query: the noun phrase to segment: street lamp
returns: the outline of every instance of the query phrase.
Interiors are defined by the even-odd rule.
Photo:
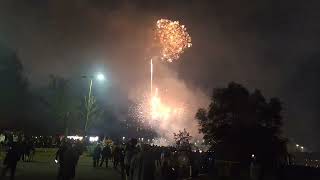
[[[86,109],[87,107],[86,112],[87,110],[86,115],[86,120],[84,129],[85,133],[85,135],[86,135],[89,118],[89,116],[93,103],[94,105],[94,99],[92,95],[92,90],[93,80],[96,79],[99,81],[103,81],[105,80],[105,76],[101,73],[99,73],[95,76],[83,76],[81,77],[90,79],[89,86],[89,91],[87,100],[86,104],[87,102]]]
[[[103,81],[105,80],[105,77],[102,73],[98,73],[96,78],[98,79],[96,80]]]

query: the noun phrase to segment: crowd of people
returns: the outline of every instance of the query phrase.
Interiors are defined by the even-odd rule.
[[[0,134],[0,144],[7,144],[11,142],[15,142],[20,141],[25,138],[32,142],[34,147],[37,148],[54,148],[59,147],[59,146],[61,142],[61,136],[31,136],[25,137],[25,135],[21,132],[17,132],[5,131],[1,133]]]
[[[115,143],[116,142],[108,143],[100,142],[95,144],[93,150],[91,151],[87,148],[88,144],[83,141],[77,140],[65,139],[61,141],[55,157],[55,161],[59,166],[57,176],[57,180],[70,180],[74,178],[76,173],[76,168],[80,157],[86,150],[92,157],[92,163],[94,168],[100,167],[113,168],[120,173],[123,180],[172,180],[196,176],[201,172],[206,172],[213,164],[213,159],[211,153],[201,153],[198,151],[194,151],[183,149],[177,149],[173,147],[163,147],[147,144],[139,143],[137,139],[132,139],[127,142]],[[30,139],[24,138],[26,139],[15,141],[11,141],[4,146],[7,153],[3,162],[4,166],[1,174],[3,178],[10,170],[10,178],[14,179],[17,163],[20,159],[26,162],[32,161],[35,151],[34,142]]]
[[[162,147],[146,144],[140,144],[135,138],[124,144],[115,144],[111,146],[107,145],[103,147],[99,144],[94,148],[93,155],[93,166],[97,168],[100,159],[100,167],[104,162],[108,163],[108,159],[113,161],[113,168],[117,170],[121,173],[122,179],[135,180],[173,180],[181,178],[186,178],[192,176],[198,176],[200,172],[206,172],[213,164],[213,158],[211,153],[200,153],[200,151],[195,151],[177,149],[172,147]],[[107,163],[105,167],[108,167]]]
[[[29,139],[22,139],[24,140],[11,141],[3,142],[0,147],[4,149],[3,150],[7,152],[3,161],[4,168],[3,169],[1,174],[1,178],[5,176],[6,176],[7,172],[10,171],[10,179],[14,179],[16,170],[17,163],[21,158],[24,162],[28,162],[32,161],[35,153],[35,149],[33,141]]]

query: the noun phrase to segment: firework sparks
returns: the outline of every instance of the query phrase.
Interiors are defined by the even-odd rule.
[[[170,116],[174,115],[174,116],[178,115],[179,109],[180,108],[173,108],[161,102],[161,100],[158,94],[158,88],[156,88],[155,95],[151,97],[151,101],[150,103],[151,109],[150,114],[151,112],[151,119],[154,120],[166,120],[171,117]]]
[[[161,58],[171,62],[178,59],[185,49],[190,47],[192,46],[191,39],[191,38],[186,29],[184,25],[180,25],[179,21],[173,21],[165,19],[161,19],[157,21],[156,32],[156,38],[159,42],[161,49]]]
[[[155,92],[153,96],[143,96],[143,98],[139,99],[137,104],[130,109],[132,115],[137,118],[139,122],[146,126],[162,128],[162,126],[164,126],[163,128],[167,128],[168,123],[172,123],[173,122],[167,120],[179,119],[182,118],[184,112],[184,108],[180,103],[180,105],[175,102],[164,102],[161,98],[158,91],[158,88],[155,88]]]
[[[187,123],[185,122],[192,119],[194,115],[193,109],[196,109],[188,103],[190,96],[186,95],[185,86],[178,81],[171,77],[166,79],[159,80],[158,78],[154,78],[154,70],[158,71],[158,69],[154,66],[152,58],[157,58],[159,56],[154,54],[150,60],[150,91],[142,90],[141,92],[139,89],[133,97],[135,104],[129,108],[130,116],[137,120],[142,127],[151,129],[158,133],[159,136],[173,139],[172,138],[173,133],[186,127],[191,127],[197,132],[195,123],[191,122]],[[192,46],[191,42],[191,38],[184,25],[182,25],[177,21],[173,21],[165,19],[161,19],[156,22],[155,36],[155,40],[154,48],[160,50],[160,59],[170,62],[179,59],[181,54],[188,48]],[[166,93],[161,96],[157,86],[166,86]],[[163,80],[176,80],[172,83],[160,83]],[[167,88],[172,89],[172,91],[168,90]]]

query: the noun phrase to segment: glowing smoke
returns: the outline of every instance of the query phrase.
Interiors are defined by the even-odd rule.
[[[154,79],[154,87],[159,87],[159,91],[157,97],[159,96],[159,99],[155,99],[150,102],[150,97],[149,88],[146,83],[139,84],[131,90],[128,98],[137,104],[130,109],[130,115],[134,117],[140,124],[146,128],[149,128],[157,132],[160,137],[163,137],[169,140],[173,140],[173,133],[176,133],[180,130],[186,129],[195,138],[202,136],[198,132],[198,124],[194,116],[199,107],[206,107],[209,103],[209,97],[199,89],[192,89],[185,84],[183,80],[179,79],[177,73],[166,66],[166,64],[157,63],[156,68],[157,73],[162,74]],[[158,110],[163,113],[159,114],[156,113],[150,116],[150,103],[155,103],[154,106],[157,106]],[[147,78],[145,82],[148,82]]]

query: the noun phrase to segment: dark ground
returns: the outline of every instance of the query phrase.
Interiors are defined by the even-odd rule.
[[[25,162],[19,161],[16,174],[16,180],[56,180],[57,175],[58,165],[54,163],[55,153],[56,150],[50,149],[44,150],[42,149],[37,152],[33,162]],[[121,178],[120,174],[116,171],[111,168],[106,169],[106,168],[92,168],[92,162],[91,158],[86,155],[82,155],[79,161],[76,171],[76,176],[75,180],[120,180]],[[2,168],[3,153],[1,151],[1,166]],[[111,162],[110,163],[111,166]]]

